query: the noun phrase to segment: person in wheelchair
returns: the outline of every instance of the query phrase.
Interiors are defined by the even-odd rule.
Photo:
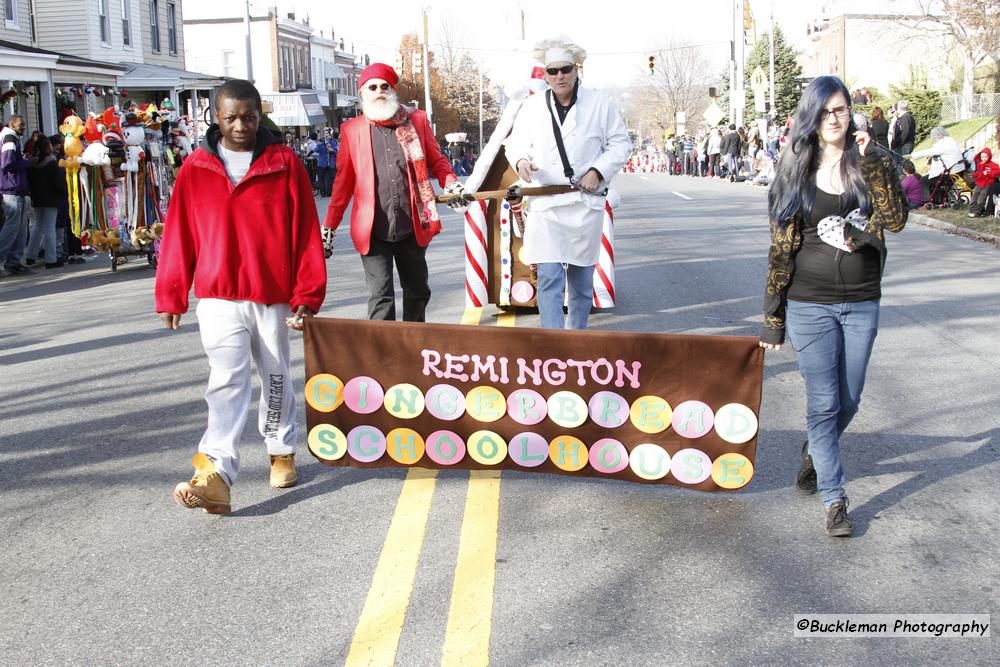
[[[946,204],[949,190],[953,188],[951,174],[958,174],[966,169],[961,147],[954,139],[949,136],[943,127],[937,126],[930,131],[930,138],[935,142],[930,148],[914,152],[905,158],[912,160],[923,158],[930,158],[929,170],[926,178],[931,203],[938,206]]]

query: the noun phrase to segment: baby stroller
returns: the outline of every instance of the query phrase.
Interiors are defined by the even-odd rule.
[[[963,154],[963,159],[954,164],[945,166],[941,174],[932,181],[928,180],[924,181],[925,193],[927,202],[924,206],[925,209],[944,208],[960,209],[963,205],[967,206],[971,200],[971,190],[962,175],[967,171],[969,164]],[[940,157],[936,156],[930,159],[944,163]]]

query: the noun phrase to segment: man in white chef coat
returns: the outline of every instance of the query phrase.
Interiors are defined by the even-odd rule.
[[[578,188],[570,193],[525,199],[529,213],[526,219],[523,249],[524,261],[537,266],[538,285],[537,300],[542,328],[586,329],[593,295],[593,273],[600,256],[601,234],[607,188],[629,157],[632,147],[622,116],[606,96],[580,86],[578,70],[586,57],[585,51],[565,37],[541,41],[532,54],[545,68],[544,78],[551,90],[528,98],[519,112],[504,148],[507,158],[523,182],[535,185],[575,184]],[[568,289],[568,322],[563,313],[564,287]],[[565,161],[559,149],[556,131],[564,147]]]

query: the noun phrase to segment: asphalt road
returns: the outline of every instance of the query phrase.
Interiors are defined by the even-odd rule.
[[[793,615],[814,613],[985,614],[997,612],[1000,534],[996,497],[1000,443],[997,345],[1000,316],[998,250],[982,243],[912,225],[890,240],[881,323],[861,411],[843,441],[856,538],[827,538],[819,498],[798,496],[791,484],[804,431],[804,392],[791,348],[767,355],[755,479],[738,492],[713,494],[662,486],[506,472],[500,478],[492,611],[478,630],[493,665],[996,664],[999,653],[989,639],[794,638]],[[134,260],[113,274],[102,257],[89,264],[0,280],[0,665],[330,665],[345,663],[381,556],[390,566],[398,555],[383,550],[407,471],[325,468],[300,449],[300,486],[277,492],[267,485],[266,458],[251,417],[245,433],[242,476],[233,490],[234,514],[220,518],[182,509],[171,500],[172,487],[190,476],[189,460],[204,427],[207,366],[192,313],[177,333],[162,329],[152,307],[153,270]],[[679,177],[629,175],[618,180],[623,199],[616,225],[618,307],[593,315],[591,328],[622,331],[757,335],[768,242],[764,191],[753,186]],[[441,665],[469,481],[467,471],[438,474],[394,661],[400,665]],[[444,212],[445,232],[431,245],[431,321],[458,323],[464,311],[461,219]],[[359,259],[342,233],[332,260],[325,316],[363,318],[367,299]],[[517,314],[516,327],[537,326],[537,314]],[[302,343],[292,342],[301,391]],[[485,309],[482,326],[497,325],[496,309]]]

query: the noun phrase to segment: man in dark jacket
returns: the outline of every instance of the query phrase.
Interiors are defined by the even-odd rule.
[[[723,137],[719,152],[724,156],[724,163],[727,171],[727,175],[731,176],[735,174],[737,159],[740,153],[740,147],[741,141],[736,129],[735,124],[730,124],[728,128],[728,133]]]
[[[908,110],[908,102],[905,100],[900,100],[897,104],[897,113],[898,115],[895,126],[895,130],[890,148],[900,155],[908,155],[913,152],[915,137],[915,120],[912,113]]]
[[[8,273],[17,274],[32,273],[29,269],[21,264],[27,240],[28,226],[26,200],[29,190],[26,172],[35,160],[24,159],[19,138],[23,135],[25,122],[21,115],[11,115],[7,124],[0,133],[0,193],[3,199],[4,224],[0,233],[0,277],[5,277]]]

